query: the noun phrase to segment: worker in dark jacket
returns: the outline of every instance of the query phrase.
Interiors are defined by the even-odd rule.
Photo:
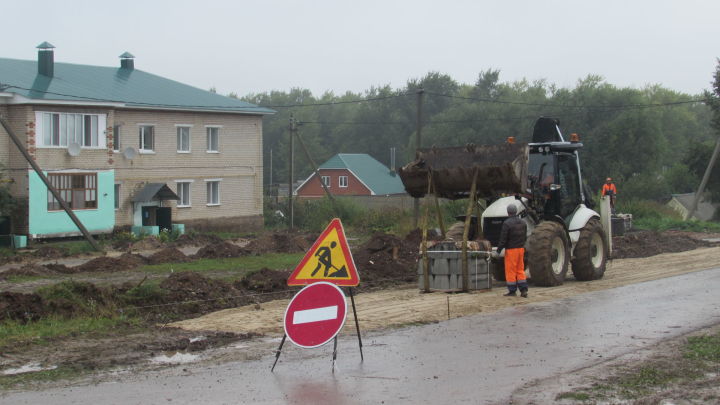
[[[513,203],[507,206],[507,211],[509,218],[504,221],[501,230],[500,239],[497,248],[498,255],[505,248],[505,274],[508,290],[505,296],[516,296],[516,292],[519,287],[522,297],[528,298],[528,285],[526,279],[524,267],[524,246],[526,241],[527,227],[526,223],[517,216],[517,208]]]

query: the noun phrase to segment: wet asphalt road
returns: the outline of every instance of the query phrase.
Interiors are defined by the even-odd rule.
[[[515,307],[485,315],[480,314],[423,326],[409,327],[382,334],[364,335],[365,362],[361,363],[356,338],[348,336],[339,340],[337,369],[331,373],[332,344],[316,349],[305,350],[286,344],[274,374],[269,372],[274,357],[270,354],[257,361],[228,363],[212,366],[184,365],[161,372],[119,376],[118,381],[37,392],[24,392],[0,397],[1,404],[100,404],[196,404],[205,403],[294,404],[499,403],[506,403],[512,392],[528,382],[581,368],[701,328],[720,323],[720,268],[607,290],[588,293],[557,301]],[[345,328],[353,327],[352,322],[347,322]]]

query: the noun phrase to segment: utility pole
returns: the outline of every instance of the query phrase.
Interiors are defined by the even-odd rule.
[[[290,124],[289,128],[290,132],[289,155],[288,163],[289,167],[288,199],[289,228],[291,231],[294,227],[294,213],[293,194],[294,172],[294,146],[295,134],[297,130],[297,123],[292,113],[290,116]]]
[[[418,149],[422,147],[422,126],[423,122],[422,117],[422,112],[424,89],[420,87],[417,91],[417,110],[416,133],[416,154]],[[417,228],[419,223],[419,216],[420,210],[419,206],[420,201],[419,198],[415,198],[413,203],[414,219],[414,228]]]
[[[720,153],[720,137],[718,137],[716,144],[709,163],[707,167],[703,177],[700,185],[695,195],[692,205],[685,218],[685,220],[689,220],[694,214],[697,208],[698,203],[702,195],[709,180],[710,175],[713,169],[718,157]]]
[[[61,197],[59,193],[49,181],[39,166],[29,154],[19,139],[4,118],[0,117],[0,122],[6,131],[25,159],[30,165],[46,186],[55,199],[57,200],[73,222],[93,248],[97,251],[103,251],[102,247],[97,242],[88,231],[82,223],[76,216],[65,200]]]

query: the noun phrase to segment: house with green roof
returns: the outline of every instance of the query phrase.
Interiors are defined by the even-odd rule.
[[[405,194],[405,189],[398,175],[386,166],[367,154],[359,154],[339,153],[318,167],[319,178],[313,173],[296,189],[295,194],[300,197],[319,198],[324,196],[324,191],[320,182],[322,181],[333,195],[356,196],[377,196],[400,195]]]
[[[203,90],[137,69],[134,56],[126,52],[121,55],[119,66],[109,67],[55,62],[54,47],[46,42],[38,46],[38,60],[0,59],[0,115],[75,214],[91,233],[109,232],[116,228],[143,229],[153,233],[178,223],[190,228],[233,229],[260,226],[262,222],[262,118],[273,110]],[[11,220],[12,233],[38,238],[80,234],[78,230],[12,141],[4,128],[0,128],[0,158],[20,207]]]

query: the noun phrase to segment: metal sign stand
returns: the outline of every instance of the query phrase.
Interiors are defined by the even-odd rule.
[[[360,332],[358,316],[356,311],[356,307],[354,297],[353,290],[350,286],[349,290],[355,323],[359,346],[360,353],[361,357],[361,362],[365,361],[362,348],[363,346]],[[275,359],[273,364],[271,368],[271,372],[274,372],[274,369],[278,361],[283,347],[287,337],[284,333],[279,346],[275,354]],[[332,370],[334,374],[334,372],[337,355],[337,335],[334,338],[334,344],[332,362]]]

